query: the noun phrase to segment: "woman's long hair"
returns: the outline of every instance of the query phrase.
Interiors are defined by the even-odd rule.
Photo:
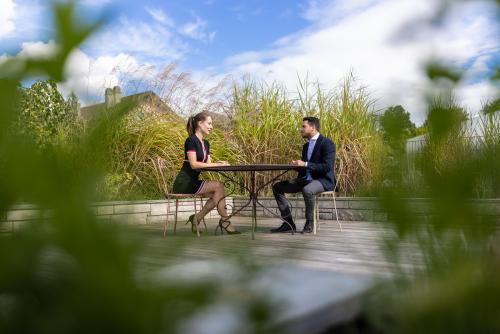
[[[195,134],[195,132],[198,127],[198,123],[206,120],[210,116],[207,111],[203,111],[195,115],[188,118],[187,127],[186,126],[187,131],[190,136]]]

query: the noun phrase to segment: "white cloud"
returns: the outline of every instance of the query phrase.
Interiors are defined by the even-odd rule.
[[[61,91],[66,96],[72,91],[76,93],[84,104],[95,102],[101,102],[104,97],[104,92],[105,88],[110,87],[135,80],[141,80],[151,73],[151,66],[147,64],[142,64],[133,56],[121,53],[115,56],[101,56],[93,58],[78,48],[71,52],[65,64],[64,71],[66,80],[58,84]],[[21,50],[15,57],[21,59],[45,59],[51,57],[57,50],[57,44],[52,40],[46,43],[42,42],[27,42],[22,44]],[[0,57],[0,64],[14,57],[3,54]]]
[[[50,58],[54,56],[58,49],[58,45],[52,40],[46,43],[42,42],[25,42],[21,44],[21,49],[18,54],[14,56],[5,54],[0,55],[0,65],[4,62],[15,58],[20,59],[46,59]]]
[[[377,100],[376,107],[383,108],[395,104],[401,104],[411,113],[414,121],[421,124],[425,117],[424,95],[428,82],[421,67],[432,55],[446,59],[458,66],[464,66],[471,58],[498,53],[499,44],[491,28],[492,22],[482,4],[467,4],[449,14],[451,18],[444,21],[442,26],[418,30],[411,38],[399,34],[408,23],[428,17],[438,3],[430,0],[415,1],[407,0],[362,0],[356,1],[339,0],[335,1],[311,1],[304,14],[313,23],[307,29],[277,40],[274,49],[243,53],[226,58],[226,64],[237,77],[249,73],[259,78],[284,82],[290,91],[296,90],[297,76],[316,79],[327,87],[335,87],[352,69],[362,85],[367,86]],[[467,104],[471,112],[477,108],[483,94],[490,94],[489,84],[473,84],[464,81],[457,91],[457,98]],[[484,58],[479,58],[473,66],[478,74],[484,68]]]
[[[0,52],[7,52],[12,54],[13,50],[18,50],[22,42],[33,41],[44,39],[46,40],[51,35],[52,31],[47,25],[47,17],[43,16],[48,12],[47,4],[42,4],[41,0],[25,0],[21,1],[9,0],[0,0]]]
[[[206,25],[206,21],[202,20],[201,18],[196,16],[194,21],[189,22],[180,27],[179,32],[181,34],[196,40],[207,42],[212,42],[215,37],[216,33],[215,31],[207,32],[205,29]]]
[[[2,9],[0,12],[0,37],[4,37],[10,35],[14,31],[15,27],[14,21],[15,9],[16,5],[13,0],[0,0],[0,8]]]
[[[188,46],[170,30],[162,24],[131,20],[126,17],[121,17],[116,23],[99,32],[87,43],[89,51],[93,54],[104,55],[115,55],[121,53],[129,54],[143,60],[152,59],[160,60],[164,63],[181,59],[188,50]]]
[[[123,53],[113,56],[100,56],[95,58],[91,57],[80,49],[75,49],[69,56],[65,66],[65,71],[66,81],[59,84],[61,91],[66,95],[73,91],[79,96],[83,104],[90,104],[104,101],[104,92],[105,88],[112,87],[116,85],[122,86],[122,92],[126,93],[131,90],[131,87],[123,87],[126,83],[143,80],[149,75],[151,75],[151,68],[156,75],[156,69],[149,65],[140,63],[138,59],[130,55]]]
[[[465,85],[459,85],[456,90],[457,102],[461,105],[466,106],[469,112],[473,115],[478,113],[482,108],[486,102],[491,101],[498,97],[498,87],[495,87],[491,82],[487,81],[483,81],[477,83]]]
[[[161,9],[155,8],[145,7],[145,9],[151,16],[154,19],[158,22],[162,24],[164,24],[170,27],[174,27],[174,21]]]
[[[65,67],[66,81],[59,84],[60,91],[67,96],[70,92],[74,91],[84,105],[103,102],[105,89],[117,85],[121,86],[123,95],[127,95],[152,90],[161,97],[177,112],[185,114],[191,114],[207,108],[211,110],[218,110],[225,100],[228,78],[221,75],[214,76],[199,72],[183,72],[177,71],[175,64],[169,64],[164,70],[149,64],[142,64],[134,57],[123,53],[113,57],[107,56],[92,58],[79,48],[71,53]]]
[[[74,91],[84,104],[99,102],[103,100],[104,92],[105,88],[120,85],[124,79],[130,80],[145,75],[146,65],[140,65],[137,59],[129,55],[123,54],[119,54],[115,56],[104,56],[93,58],[88,55],[79,49],[75,49],[70,54],[66,62],[64,70],[67,80],[58,84],[59,88],[63,95],[67,96]],[[57,51],[57,44],[52,40],[46,43],[42,42],[27,42],[22,44],[22,49],[15,57],[25,59],[45,59],[50,57]],[[14,58],[12,56],[2,55],[0,58],[0,65],[3,61]]]
[[[353,14],[355,14],[367,9],[374,5],[381,2],[381,0],[339,0],[335,1],[327,0],[309,0],[306,8],[302,16],[303,18],[316,23],[324,23],[328,24],[334,21],[338,21],[347,17]]]
[[[46,43],[42,42],[26,42],[22,43],[21,47],[21,51],[18,53],[18,57],[36,59],[47,59],[53,57],[58,50],[58,46],[54,40],[50,40],[50,41]]]

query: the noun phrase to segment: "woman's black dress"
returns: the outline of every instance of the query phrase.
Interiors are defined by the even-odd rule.
[[[186,140],[184,146],[184,160],[183,165],[174,182],[173,188],[173,192],[179,194],[194,194],[201,190],[203,183],[206,181],[199,180],[200,171],[192,169],[188,160],[188,153],[196,152],[196,160],[200,162],[207,162],[210,152],[209,142],[205,140],[201,141],[196,135],[191,135]]]

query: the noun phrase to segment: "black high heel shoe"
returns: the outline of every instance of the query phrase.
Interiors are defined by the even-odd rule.
[[[200,231],[199,228],[199,224],[200,222],[196,220],[195,222],[195,214],[194,214],[190,216],[189,217],[186,223],[191,223],[191,227],[192,233],[196,234],[199,236]]]
[[[231,224],[232,223],[228,220],[225,220],[221,218],[219,221],[218,228],[220,228],[221,232],[222,235],[224,230],[225,230],[227,234],[232,235],[241,234],[241,232],[236,230],[230,231],[232,230],[228,230],[228,228]],[[217,230],[216,231],[217,233]]]

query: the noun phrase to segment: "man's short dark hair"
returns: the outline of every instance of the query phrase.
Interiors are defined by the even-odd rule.
[[[316,117],[312,117],[308,116],[303,118],[303,121],[307,121],[309,124],[314,126],[317,131],[321,130],[320,129],[320,120]]]

